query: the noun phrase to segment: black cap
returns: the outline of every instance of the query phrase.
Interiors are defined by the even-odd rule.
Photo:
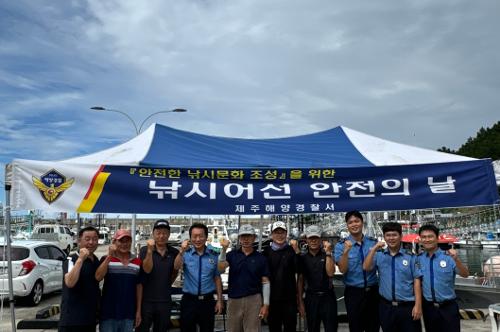
[[[170,230],[170,226],[167,220],[163,219],[160,219],[156,221],[154,225],[153,230],[161,228],[165,228],[169,230]]]

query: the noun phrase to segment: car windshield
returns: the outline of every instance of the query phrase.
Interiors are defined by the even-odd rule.
[[[12,261],[17,261],[25,259],[29,256],[29,250],[30,249],[26,248],[13,247],[12,249],[11,247],[11,253]],[[0,261],[7,261],[7,251],[5,247],[1,245],[0,250]]]

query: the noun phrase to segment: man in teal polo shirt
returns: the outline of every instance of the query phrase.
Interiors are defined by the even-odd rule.
[[[174,269],[183,269],[184,273],[184,277],[183,294],[181,302],[181,332],[195,332],[198,325],[200,332],[212,332],[214,328],[214,313],[221,314],[223,309],[222,286],[220,274],[217,267],[218,263],[218,254],[207,248],[206,243],[208,235],[208,229],[206,225],[199,223],[194,223],[189,230],[190,241],[184,240],[174,263]],[[214,294],[217,294],[217,301],[215,301]],[[188,245],[191,241],[192,246]]]

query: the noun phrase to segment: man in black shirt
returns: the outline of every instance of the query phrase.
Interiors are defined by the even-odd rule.
[[[95,273],[99,265],[99,261],[94,253],[98,245],[98,231],[92,227],[87,227],[79,230],[79,252],[70,256],[63,264],[63,286],[61,304],[61,311],[59,325],[59,332],[95,332],[96,328],[98,305],[100,297],[100,293],[99,284],[95,277]]]
[[[337,317],[337,307],[336,298],[333,286],[332,278],[335,272],[335,263],[332,254],[332,245],[327,241],[323,241],[323,251],[321,248],[321,228],[315,225],[311,225],[306,229],[306,233],[308,248],[308,252],[300,256],[299,265],[298,292],[299,290],[299,311],[302,316],[306,315],[307,323],[309,332],[319,332],[321,323],[323,322],[325,332],[330,332],[337,331],[338,322]],[[302,298],[305,289],[305,299]]]
[[[272,243],[263,253],[268,261],[270,276],[271,289],[268,322],[270,332],[296,332],[297,312],[297,293],[296,289],[297,285],[296,279],[299,249],[296,240],[291,240],[290,245],[286,242],[287,238],[287,230],[284,222],[278,221],[272,224],[271,233]]]
[[[148,239],[146,247],[141,248],[140,255],[142,262],[141,278],[142,290],[139,286],[139,297],[142,297],[141,315],[142,319],[137,331],[149,332],[152,325],[154,332],[162,332],[167,331],[170,322],[171,304],[171,286],[179,271],[174,268],[174,261],[179,252],[178,250],[166,244],[170,235],[170,227],[168,221],[161,219],[155,222],[153,229],[153,239]]]

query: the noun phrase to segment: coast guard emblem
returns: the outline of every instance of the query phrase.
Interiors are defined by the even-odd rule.
[[[408,262],[405,258],[402,262],[402,263],[404,266],[408,266],[409,263]]]
[[[445,268],[447,264],[446,265],[446,261],[442,260],[441,262],[440,260],[440,266],[443,268]]]
[[[39,179],[32,175],[32,180],[34,185],[39,191],[43,199],[49,204],[54,202],[61,197],[65,190],[69,189],[74,182],[74,177],[66,181],[66,177],[54,169],[53,169],[42,175]]]

